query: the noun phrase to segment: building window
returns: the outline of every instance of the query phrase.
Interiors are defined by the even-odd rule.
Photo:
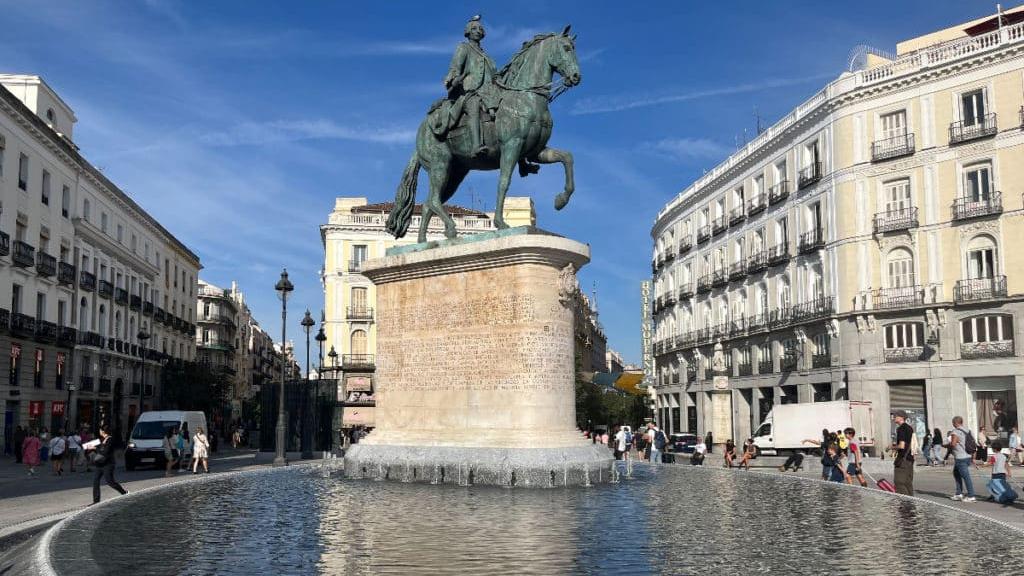
[[[106,213],[105,212],[101,212],[101,231],[105,233],[107,232],[108,228],[108,217]]]
[[[885,209],[887,214],[901,214],[911,207],[911,200],[910,183],[908,179],[904,179],[892,182],[889,182],[884,185],[885,203]]]
[[[208,343],[210,341],[210,337],[209,330],[205,328],[204,328],[202,332],[202,340],[204,343]]]
[[[780,244],[788,241],[789,237],[788,228],[788,221],[787,217],[781,217],[776,222],[775,230],[777,239]]]
[[[979,89],[961,95],[961,107],[962,119],[964,126],[973,126],[983,122],[986,112],[985,94],[984,90]]]
[[[46,321],[46,294],[41,292],[37,293],[36,314],[36,318],[37,322]]]
[[[42,348],[36,348],[34,359],[34,367],[33,380],[35,388],[43,388],[43,374],[45,353]]]
[[[84,198],[83,201],[82,218],[88,222],[90,218],[90,202],[88,198]]]
[[[1006,342],[1013,340],[1013,317],[1008,315],[988,315],[986,316],[978,316],[961,320],[961,337],[963,343]]]
[[[18,186],[22,191],[27,191],[28,187],[28,183],[29,161],[28,156],[23,153],[21,153],[19,157],[19,163]]]
[[[788,279],[784,276],[779,278],[778,291],[779,296],[778,300],[780,309],[786,309],[790,308],[792,300],[791,289]]]
[[[12,284],[11,309],[11,313],[21,313],[21,302],[22,286],[18,284]]]
[[[357,266],[366,260],[368,256],[368,250],[366,245],[352,245],[352,257],[353,261]]]
[[[65,184],[62,188],[61,213],[64,218],[69,218],[70,200],[70,188]]]
[[[45,170],[42,171],[41,186],[41,200],[44,205],[49,205],[50,193],[50,183],[51,177],[49,172]]]
[[[774,165],[774,181],[776,185],[787,180],[788,179],[787,170],[787,164],[785,160],[779,162]]]
[[[991,173],[991,167],[987,163],[966,168],[964,172],[964,196],[970,202],[988,202],[991,197],[992,188]]]
[[[890,251],[887,262],[887,272],[888,288],[903,288],[910,287],[915,285],[914,263],[913,256],[910,251],[904,248],[898,248]]]
[[[979,235],[971,240],[968,245],[967,258],[967,273],[969,279],[991,279],[996,275],[995,244],[992,238],[987,235]]]
[[[119,223],[118,222],[116,229],[116,238],[119,243],[123,243],[123,225]]]
[[[364,287],[353,287],[351,291],[351,305],[354,311],[365,313],[367,310],[367,289]]]
[[[55,114],[52,108],[48,108],[45,113],[47,121],[51,128],[55,126]]]
[[[367,353],[367,335],[365,331],[361,330],[357,330],[352,332],[350,339],[351,354],[356,355],[363,355]]]
[[[814,354],[819,356],[826,355],[830,353],[829,337],[827,333],[819,333],[814,335],[812,341],[814,348]]]
[[[885,340],[884,345],[886,349],[918,348],[924,346],[923,323],[897,323],[884,326]]]
[[[906,114],[905,110],[898,111],[880,116],[881,130],[881,136],[883,140],[892,140],[906,135],[907,131]]]

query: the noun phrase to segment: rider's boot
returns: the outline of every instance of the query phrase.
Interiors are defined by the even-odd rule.
[[[521,158],[518,162],[518,167],[519,175],[524,178],[531,174],[537,174],[539,171],[539,164],[535,164],[528,161],[524,158]]]
[[[480,118],[480,107],[478,102],[468,102],[466,110],[471,138],[471,146],[474,157],[483,157],[490,154],[490,148],[484,145],[483,146],[482,129]]]

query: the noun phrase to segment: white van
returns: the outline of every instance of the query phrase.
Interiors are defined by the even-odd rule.
[[[180,429],[183,425],[187,424],[190,436],[193,436],[200,427],[209,435],[204,413],[197,411],[152,411],[144,412],[138,419],[132,432],[124,454],[126,470],[132,471],[137,466],[143,464],[151,464],[157,467],[166,467],[166,462],[163,449],[163,440],[169,430]]]

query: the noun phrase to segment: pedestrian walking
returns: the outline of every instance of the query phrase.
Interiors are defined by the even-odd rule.
[[[895,442],[892,446],[895,452],[894,463],[894,482],[897,493],[914,496],[914,457],[912,449],[915,433],[913,427],[906,422],[907,414],[904,410],[895,410],[893,414],[893,420],[897,426]]]
[[[921,443],[921,453],[925,459],[925,465],[930,466],[932,465],[932,435],[927,433],[923,434],[923,440]]]
[[[855,440],[856,432],[854,428],[848,427],[842,431],[847,440],[848,445],[847,450],[845,474],[845,480],[847,484],[851,484],[855,478],[862,487],[869,486],[863,474],[862,463],[862,456],[859,445]]]
[[[23,441],[22,446],[22,455],[23,463],[28,467],[28,474],[31,478],[35,476],[35,468],[39,466],[41,461],[40,455],[41,449],[41,441],[34,430],[30,430]]]
[[[732,468],[735,457],[736,448],[734,443],[732,439],[728,439],[726,442],[724,452],[724,467],[728,468]]]
[[[25,429],[21,425],[17,425],[13,435],[14,449],[16,464],[23,464],[23,444],[27,436]]]
[[[624,452],[626,451],[626,434],[623,428],[617,426],[615,429],[614,440],[614,448],[613,453],[615,460],[622,460]]]
[[[179,447],[180,454],[179,471],[191,469],[192,443],[192,438],[188,428],[188,423],[184,422],[181,428]]]
[[[637,460],[646,460],[649,458],[647,437],[646,433],[638,433],[634,435],[634,442],[636,446],[637,456]]]
[[[710,430],[706,434],[704,439],[707,449],[707,453],[713,453],[713,436]]]
[[[49,455],[49,446],[50,436],[48,428],[43,427],[39,435],[39,439],[41,444],[40,451],[40,461],[44,462],[48,461]]]
[[[955,495],[951,496],[951,500],[966,502],[976,502],[976,496],[970,472],[970,468],[977,449],[977,442],[968,430],[963,429],[963,417],[955,416],[952,421],[953,427],[950,436],[950,449],[954,459],[954,469],[953,473],[956,489]],[[966,494],[963,493],[966,487]]]
[[[944,467],[946,464],[945,460],[948,455],[948,451],[944,445],[941,431],[939,428],[935,428],[932,437],[931,445],[932,447],[932,466],[937,466],[941,463]],[[944,450],[946,451],[944,455]]]
[[[93,456],[93,463],[95,467],[93,485],[93,504],[100,503],[100,483],[101,479],[105,480],[106,484],[123,495],[130,493],[120,485],[114,478],[114,471],[116,462],[113,444],[113,438],[105,425],[101,425],[99,432],[99,443],[95,448]]]
[[[974,458],[982,462],[987,462],[988,458],[988,453],[989,439],[986,433],[986,429],[984,425],[981,425],[976,439],[977,441],[977,449]]]
[[[1012,426],[1008,439],[1008,447],[1010,452],[1009,457],[1011,461],[1009,465],[1012,465],[1012,459],[1017,458],[1019,465],[1024,466],[1024,445],[1022,445],[1021,435],[1020,434],[1017,426]]]
[[[663,432],[653,423],[648,423],[648,430],[650,447],[650,462],[653,464],[661,464],[661,454],[665,447],[667,439]]]
[[[67,450],[67,440],[62,429],[55,432],[50,444],[50,457],[52,464],[53,475],[62,476],[64,456]]]
[[[175,468],[180,458],[180,453],[178,447],[178,430],[170,428],[166,431],[163,443],[163,451],[166,464],[165,477],[169,477],[171,470]]]
[[[205,473],[209,473],[208,466],[208,458],[209,442],[202,427],[198,427],[194,439],[194,456],[192,468],[193,474],[197,473],[198,466],[201,462]]]
[[[71,433],[67,437],[67,446],[68,450],[67,454],[67,458],[69,465],[70,472],[75,472],[78,460],[82,452],[82,444],[81,437],[77,431],[72,430]]]

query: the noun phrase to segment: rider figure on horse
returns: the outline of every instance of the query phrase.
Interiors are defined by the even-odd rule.
[[[478,14],[465,25],[464,34],[468,41],[459,44],[453,57],[447,74],[443,80],[450,100],[454,100],[451,116],[454,124],[464,111],[467,116],[474,157],[490,155],[490,149],[484,144],[480,117],[482,106],[491,111],[497,110],[499,100],[498,90],[492,81],[497,72],[495,64],[481,46],[481,41],[485,36],[485,31]]]

